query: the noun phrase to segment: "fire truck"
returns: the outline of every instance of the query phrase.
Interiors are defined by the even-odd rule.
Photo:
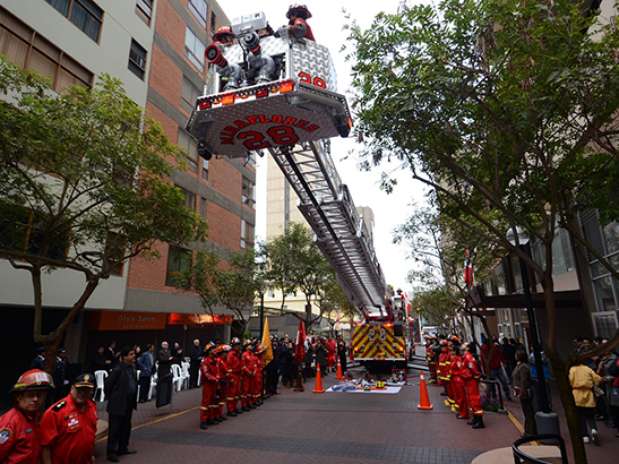
[[[390,367],[405,368],[412,348],[412,326],[410,322],[410,313],[411,307],[405,293],[402,292],[387,300],[386,305],[392,307],[391,315],[372,319],[367,319],[356,325],[353,329],[351,344],[354,360],[374,370],[378,369],[384,370]]]
[[[299,198],[299,209],[314,233],[317,245],[334,268],[340,285],[351,303],[358,309],[365,322],[356,328],[353,337],[355,356],[359,360],[389,362],[405,362],[410,344],[406,306],[401,299],[385,299],[386,287],[384,276],[376,255],[372,237],[362,216],[355,206],[347,186],[342,182],[331,155],[331,137],[348,137],[352,126],[351,114],[345,97],[337,92],[335,69],[328,48],[316,42],[308,22],[311,14],[305,5],[291,5],[286,15],[287,23],[278,29],[271,26],[262,12],[236,18],[230,26],[218,29],[205,53],[209,66],[209,77],[202,96],[198,97],[186,128],[198,140],[198,153],[206,159],[216,156],[247,159],[254,154],[272,156]]]

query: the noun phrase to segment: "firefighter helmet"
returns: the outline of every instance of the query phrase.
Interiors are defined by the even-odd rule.
[[[305,20],[310,18],[313,16],[305,4],[291,4],[288,9],[286,16],[288,19],[295,18],[301,18]]]
[[[52,378],[50,374],[40,369],[32,369],[23,373],[18,379],[10,392],[14,393],[32,390],[53,389],[55,386]]]
[[[240,345],[241,343],[240,339],[237,337],[233,337],[231,341],[231,345]]]
[[[217,346],[212,342],[210,342],[206,344],[204,348],[204,353],[207,354]]]
[[[212,38],[214,42],[229,43],[236,37],[232,30],[230,26],[221,26],[214,33]]]

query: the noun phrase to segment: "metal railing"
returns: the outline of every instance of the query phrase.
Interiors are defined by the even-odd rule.
[[[561,464],[568,464],[567,454],[564,440],[559,435],[547,434],[542,434],[538,435],[533,435],[518,439],[513,443],[512,448],[514,460],[514,464],[550,464],[550,462],[534,457],[530,456],[520,449],[518,448],[521,446],[533,442],[541,441],[548,445],[554,445],[559,447],[560,453]],[[552,463],[556,463],[556,458],[547,458],[552,459]]]

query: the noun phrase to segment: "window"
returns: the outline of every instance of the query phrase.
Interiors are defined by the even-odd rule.
[[[201,197],[200,200],[200,215],[202,219],[206,220],[207,214],[207,198],[203,197]]]
[[[139,45],[136,41],[132,39],[131,44],[128,67],[133,73],[141,79],[144,80],[145,73],[146,67],[146,61],[147,53],[145,49]]]
[[[606,253],[609,254],[619,251],[619,222],[612,222],[602,227],[605,240],[606,246]]]
[[[103,19],[103,10],[97,6],[95,2],[91,0],[46,0],[48,3],[64,16],[68,18],[75,25],[93,40],[98,42]]]
[[[79,84],[90,88],[93,78],[93,74],[29,27],[5,11],[0,14],[0,53],[17,66],[35,71],[49,79],[52,88],[57,92],[61,92],[73,85]]]
[[[196,100],[200,95],[200,90],[187,78],[183,75],[182,89],[182,93],[181,104],[188,113],[192,111],[195,105]]]
[[[6,203],[0,203],[0,247],[14,250],[37,256],[43,256],[51,259],[64,260],[67,254],[70,242],[70,234],[68,229],[54,230],[48,223],[49,217],[44,214],[18,205]]]
[[[594,290],[596,295],[597,301],[597,309],[600,311],[612,311],[617,309],[617,305],[613,294],[611,276],[607,276],[602,278],[594,280]]]
[[[196,197],[194,193],[183,188],[179,186],[177,186],[182,192],[185,198],[185,206],[192,211],[195,210],[195,205]]]
[[[192,262],[192,255],[190,250],[171,245],[169,247],[166,277],[165,284],[168,286],[183,287],[184,274],[190,270]]]
[[[203,179],[208,180],[209,168],[209,160],[202,158],[201,157],[202,163],[201,175]]]
[[[125,257],[126,241],[117,234],[112,233],[108,233],[106,244],[106,254],[110,263],[110,275],[122,276],[124,265],[123,257]]]
[[[216,27],[216,17],[215,13],[211,11],[210,20],[210,27],[211,31],[215,31]]]
[[[153,5],[153,0],[137,0],[136,5],[136,14],[149,26],[152,17]]]
[[[254,226],[245,221],[246,220],[241,219],[241,232],[240,247],[243,248],[252,247],[254,243]]]
[[[184,151],[185,157],[191,171],[195,173],[198,167],[197,160],[197,143],[193,137],[186,132],[182,128],[178,128],[178,140],[177,145]]]
[[[254,207],[255,201],[255,187],[254,183],[247,178],[243,177],[242,182],[242,203],[252,208]]]
[[[189,9],[193,14],[202,26],[206,27],[207,11],[207,7],[206,0],[189,0]]]
[[[188,27],[186,30],[185,43],[185,47],[189,61],[197,67],[198,69],[203,70],[204,64],[204,60],[205,46],[193,33]]]

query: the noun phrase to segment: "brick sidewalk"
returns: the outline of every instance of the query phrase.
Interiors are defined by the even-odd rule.
[[[131,445],[139,451],[137,455],[122,458],[128,464],[149,463],[158,464],[215,462],[252,464],[305,463],[366,463],[469,464],[474,457],[487,450],[510,445],[519,435],[505,415],[487,414],[485,430],[473,430],[462,421],[458,420],[441,405],[440,388],[430,387],[430,398],[434,405],[434,411],[417,411],[418,393],[417,382],[413,380],[413,385],[404,387],[398,395],[372,395],[339,393],[318,395],[310,393],[312,385],[309,381],[303,394],[283,388],[281,394],[268,400],[262,407],[204,431],[198,429],[198,410],[134,430]],[[171,412],[177,412],[198,405],[199,392],[195,390],[176,394]],[[138,411],[134,425],[143,424],[164,417],[152,404],[147,404]],[[104,442],[97,445],[98,462],[104,462]],[[326,379],[325,386],[331,385],[332,375]]]

